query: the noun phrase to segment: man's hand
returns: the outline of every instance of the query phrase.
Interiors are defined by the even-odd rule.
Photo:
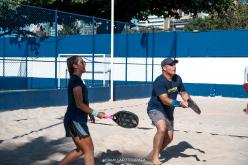
[[[186,101],[181,101],[180,103],[180,107],[184,108],[188,108],[188,102]]]

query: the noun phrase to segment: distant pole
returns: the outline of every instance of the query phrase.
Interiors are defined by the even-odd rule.
[[[152,81],[153,83],[154,75],[154,61],[155,49],[155,45],[154,32],[154,27],[152,27]]]
[[[95,84],[95,79],[94,75],[95,69],[94,71],[95,67],[95,29],[94,31],[95,27],[95,24],[94,26],[95,21],[95,17],[93,15],[92,20],[92,76],[91,85],[94,86]]]
[[[114,73],[113,69],[114,63],[113,64],[114,60],[113,62],[114,58],[114,0],[111,0],[111,61],[110,59],[111,63],[111,70],[110,75],[111,73],[110,80],[111,78],[110,91],[110,101],[114,101],[114,82],[113,77],[114,79],[113,73],[114,75],[113,71]]]
[[[60,89],[61,87],[61,83],[59,79],[58,80],[58,76],[61,76],[59,75],[58,74],[57,63],[59,62],[60,64],[60,61],[58,61],[58,10],[55,10],[55,40],[56,38],[55,47],[55,75],[56,85],[55,85],[57,89]]]

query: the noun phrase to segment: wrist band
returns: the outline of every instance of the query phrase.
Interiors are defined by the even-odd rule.
[[[94,111],[93,109],[91,114],[96,117],[97,117],[99,112],[95,110]]]
[[[172,105],[175,107],[180,107],[180,101],[176,100],[172,100]]]

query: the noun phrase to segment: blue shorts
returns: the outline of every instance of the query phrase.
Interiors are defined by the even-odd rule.
[[[66,133],[66,137],[79,137],[90,136],[89,130],[87,124],[88,123],[80,123],[76,121],[71,120],[67,120],[69,121],[64,122],[64,125]]]

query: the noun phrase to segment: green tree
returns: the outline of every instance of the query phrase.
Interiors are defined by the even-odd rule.
[[[220,12],[219,12],[212,10],[209,17],[205,18],[196,18],[191,21],[185,28],[186,31],[190,31],[197,30],[201,31],[214,30],[243,29],[247,29],[248,27],[248,5],[239,1],[238,1],[231,3],[228,8],[226,8]]]
[[[128,22],[133,18],[136,18],[140,20],[146,20],[148,16],[152,14],[154,15],[168,17],[170,16],[178,18],[180,17],[179,10],[182,11],[192,13],[193,18],[194,16],[195,18],[198,12],[206,12],[211,14],[211,18],[220,17],[225,17],[230,6],[232,6],[234,0],[211,0],[207,1],[203,0],[115,0],[115,20],[119,21]],[[109,0],[18,0],[14,2],[18,2],[22,4],[30,5],[63,11],[86,15],[93,16],[101,18],[110,19],[111,14],[111,1]],[[4,12],[6,14],[1,14],[0,18],[1,26],[4,29],[8,28],[9,32],[13,32],[13,29],[19,29],[23,28],[28,25],[32,24],[36,24],[46,22],[50,23],[52,25],[54,21],[54,12],[48,12],[45,10],[38,10],[38,8],[36,13],[28,12],[30,8],[28,10],[27,6],[22,6],[18,5],[15,7],[1,7],[0,13]],[[61,24],[66,25],[68,30],[78,19],[68,15],[58,16],[58,23]],[[100,26],[98,29],[98,33],[104,33],[105,31],[110,29],[110,23],[105,21]],[[115,31],[122,31],[124,24],[118,24]],[[8,0],[7,2],[12,2],[14,1]],[[92,23],[89,18],[88,22]],[[11,20],[10,24],[8,24],[9,20]],[[12,14],[10,17],[10,12]]]
[[[172,16],[179,17],[179,10],[192,13],[194,17],[199,12],[204,11],[202,12],[215,13],[213,12],[221,13],[227,9],[232,4],[233,0],[211,0],[207,1],[203,0],[115,0],[115,19],[119,21],[123,21],[128,22],[134,17],[141,20],[146,20],[148,15],[153,14],[159,16]],[[108,19],[110,19],[111,13],[110,15],[111,9],[111,0],[18,0],[19,3],[25,4],[34,5],[42,7],[75,13],[92,16]]]
[[[203,0],[114,0],[115,4],[115,21],[129,22],[133,18],[140,20],[146,20],[149,15],[155,15],[159,16],[180,18],[179,10],[184,12],[191,13],[193,17],[196,17],[197,13],[200,12],[215,13],[223,13],[232,4],[233,0],[211,0],[207,1]],[[33,5],[41,7],[74,13],[86,15],[93,16],[106,19],[110,19],[111,15],[111,0],[19,0],[17,1],[23,4]],[[105,33],[104,29],[110,29],[110,24],[105,22],[100,25],[98,29],[100,33]],[[118,24],[118,27],[116,27],[116,31],[122,31],[124,24]]]

